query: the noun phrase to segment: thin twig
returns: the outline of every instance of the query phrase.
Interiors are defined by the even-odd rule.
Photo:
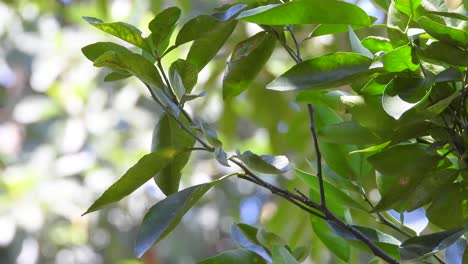
[[[161,62],[161,59],[157,59],[157,64],[156,62],[157,67],[161,74],[167,87],[168,87],[170,92],[171,92],[172,99],[175,101],[176,105],[179,105],[179,101],[175,92],[165,72]]]
[[[314,148],[315,150],[316,157],[317,163],[317,176],[319,184],[320,202],[320,204],[324,207],[326,207],[326,204],[324,187],[322,171],[321,160],[321,155],[318,143],[318,141],[315,127],[314,110],[313,106],[310,104],[307,105],[308,108],[310,124],[310,130],[312,135]]]

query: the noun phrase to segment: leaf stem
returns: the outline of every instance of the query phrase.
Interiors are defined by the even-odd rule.
[[[168,87],[170,92],[171,92],[172,99],[175,101],[176,105],[179,105],[179,101],[175,92],[172,87],[166,74],[163,67],[161,62],[161,58],[159,58],[155,61],[157,61],[157,67],[161,74],[167,87]]]

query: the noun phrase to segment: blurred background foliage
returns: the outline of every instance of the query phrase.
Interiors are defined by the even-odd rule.
[[[248,182],[231,180],[212,190],[184,219],[172,234],[137,262],[133,255],[134,236],[145,211],[164,196],[152,180],[116,206],[81,217],[82,213],[97,197],[143,155],[150,151],[152,130],[161,111],[151,101],[144,87],[134,79],[104,84],[105,71],[96,69],[81,53],[81,47],[97,41],[111,41],[109,37],[84,22],[80,16],[92,16],[108,21],[124,21],[138,26],[146,34],[150,31],[144,26],[163,8],[176,4],[183,9],[182,22],[200,13],[213,13],[212,9],[230,1],[96,0],[1,0],[0,8],[0,263],[6,263],[191,263],[233,247],[229,234],[232,223],[260,224],[288,239],[291,246],[302,244],[311,245],[313,257],[319,263],[339,263],[312,234],[308,216]],[[250,149],[259,154],[286,154],[300,169],[311,170],[305,157],[313,159],[307,116],[302,106],[294,102],[294,95],[263,89],[267,83],[294,64],[279,46],[251,89],[231,101],[222,101],[221,80],[227,59],[235,44],[261,30],[252,24],[242,23],[218,55],[200,74],[195,93],[207,90],[208,95],[187,105],[188,111],[217,127],[220,137],[229,151]],[[184,172],[181,188],[208,181],[230,171],[218,165],[203,153],[195,153]],[[303,45],[304,58],[340,50],[350,50],[346,34],[313,38]],[[383,14],[368,1],[360,1],[360,7],[383,22]],[[267,178],[272,182],[285,186],[301,188],[301,183],[291,175],[289,179]],[[165,66],[186,54],[184,46],[165,57]],[[299,28],[303,39],[310,33],[310,28]],[[361,221],[371,221],[366,214]],[[357,253],[354,258],[359,264]]]

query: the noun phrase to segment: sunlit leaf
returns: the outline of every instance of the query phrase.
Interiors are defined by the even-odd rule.
[[[148,154],[143,157],[132,167],[116,182],[105,191],[89,208],[84,214],[99,210],[110,204],[118,201],[130,194],[149,180],[157,173],[165,167],[171,160],[177,156],[178,151],[171,149],[162,149],[162,150]]]
[[[127,73],[112,72],[105,76],[104,81],[106,82],[110,82],[117,81],[131,77],[133,75],[131,75]]]
[[[382,98],[382,104],[384,111],[397,120],[406,112],[426,100],[430,93],[433,84],[431,78],[394,78],[385,88],[384,94]]]
[[[299,1],[288,2],[284,4],[275,4],[263,6],[242,12],[237,18],[247,22],[249,22],[266,25],[278,25],[301,24],[338,24],[361,25],[365,26],[370,24],[370,20],[367,14],[357,6],[349,3],[337,1],[303,0],[297,0]],[[328,15],[332,9],[333,11],[333,15]]]
[[[137,28],[132,25],[125,23],[121,22],[105,23],[101,20],[96,18],[90,17],[83,17],[88,23],[101,30],[105,32],[121,39],[127,42],[135,45],[143,49],[150,51],[148,44],[142,36],[142,32]]]
[[[257,75],[270,57],[274,49],[276,41],[275,37],[273,35],[266,32],[261,32],[237,44],[232,53],[230,59],[227,63],[227,70],[224,76],[223,83],[223,97],[226,98],[239,95],[241,93],[247,88]]]
[[[370,58],[356,53],[340,52],[325,55],[308,60],[298,64],[277,78],[266,87],[269,89],[282,91],[308,89],[322,89],[333,88],[341,85],[348,84],[354,81],[369,75],[379,69],[368,69],[373,62]]]
[[[368,36],[361,40],[362,45],[372,52],[372,53],[376,53],[380,51],[388,52],[392,50],[393,49],[392,44],[391,44],[389,39],[381,37],[372,36]]]
[[[395,0],[395,7],[402,12],[410,16],[414,16],[416,12],[416,10],[423,0]]]
[[[323,244],[335,255],[339,258],[346,263],[349,263],[351,251],[351,247],[348,241],[340,236],[334,233],[326,223],[326,222],[311,215],[311,224],[314,232]]]
[[[468,232],[468,228],[461,228],[463,229],[458,229],[434,233],[428,235],[424,235],[411,238],[407,240],[401,244],[400,252],[402,260],[412,260],[417,259],[429,254],[435,253],[448,247],[457,241],[464,233]]]
[[[468,32],[463,30],[447,26],[436,22],[428,18],[429,17],[421,16],[416,22],[429,34],[433,37],[441,41],[461,47],[468,48]]]
[[[151,207],[145,216],[138,232],[135,248],[135,253],[137,257],[141,257],[152,245],[158,242],[168,235],[177,225],[185,214],[210,188],[227,178],[223,177],[212,182],[193,186],[171,195]]]
[[[400,72],[405,70],[416,71],[419,67],[419,63],[415,63],[412,54],[412,47],[405,45],[392,50],[382,56],[382,60],[385,70],[391,72]]]

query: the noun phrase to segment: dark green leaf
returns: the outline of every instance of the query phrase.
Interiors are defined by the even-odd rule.
[[[153,177],[158,172],[164,168],[179,152],[173,149],[165,149],[155,152],[146,155],[142,158],[132,167],[116,182],[105,191],[89,208],[84,214],[99,210],[110,204],[118,201],[130,194]]]
[[[186,102],[191,101],[197,98],[205,96],[207,92],[205,91],[200,92],[202,93],[196,94],[184,94],[182,97],[180,101],[180,105],[181,103],[182,105]]]
[[[460,95],[460,91],[457,91],[455,92],[449,96],[440,100],[427,108],[427,112],[428,111],[435,114],[439,114],[445,110],[451,103],[452,101]]]
[[[169,79],[179,98],[182,99],[183,95],[187,93],[188,94],[190,93],[197,82],[198,76],[198,72],[196,66],[182,59],[178,59],[178,60],[172,63],[169,70]]]
[[[463,76],[461,71],[459,69],[451,67],[439,73],[435,76],[435,82],[453,82],[462,81]]]
[[[274,49],[276,41],[275,37],[273,35],[266,32],[261,32],[237,44],[232,53],[230,59],[227,64],[227,70],[224,76],[223,83],[223,97],[226,98],[236,96],[243,92],[247,88],[257,75],[270,57]]]
[[[365,76],[366,78],[373,72],[378,71],[378,69],[368,69],[373,62],[370,58],[356,53],[340,52],[325,55],[308,60],[298,64],[276,79],[266,87],[269,89],[282,91],[306,89],[314,88],[319,89],[333,88],[341,85],[348,84]]]
[[[436,63],[440,64],[443,62],[453,65],[458,66],[468,66],[468,51],[460,49],[452,45],[447,44],[440,41],[436,41],[431,43],[427,48],[418,50],[418,53],[425,57],[426,60]]]
[[[370,20],[367,14],[357,6],[349,3],[337,1],[303,0],[288,2],[280,5],[276,4],[263,6],[242,12],[237,18],[249,22],[266,25],[279,25],[302,24],[338,24],[361,25],[365,26],[370,25]],[[331,11],[333,15],[329,15]]]
[[[198,185],[187,188],[179,192],[173,194],[151,207],[145,216],[139,230],[137,237],[135,249],[135,253],[137,257],[141,257],[152,245],[158,242],[168,235],[177,225],[185,214],[210,188],[219,183],[227,177],[223,177],[212,182]]]
[[[110,42],[97,42],[84,47],[82,49],[83,54],[91,61],[93,62],[99,57],[105,53],[109,51],[113,51],[120,54],[131,54],[132,52],[126,48],[120,45]]]
[[[466,31],[459,29],[447,26],[443,24],[438,23],[428,18],[429,17],[421,16],[416,22],[429,34],[433,37],[441,41],[457,46],[464,47],[464,48],[468,47],[468,34]]]
[[[347,194],[327,181],[324,181],[324,190],[325,188],[327,206],[334,212],[342,216],[347,208],[352,208],[368,212],[366,211],[368,210],[358,203],[352,198]],[[318,180],[316,176],[300,170],[295,168],[295,175],[298,177],[310,187],[310,193],[311,199],[317,201],[320,199],[319,190]]]
[[[198,71],[200,71],[205,67],[208,62],[212,60],[217,53],[224,44],[233,31],[237,24],[237,20],[232,20],[225,22],[220,22],[216,20],[215,26],[210,30],[210,28],[206,29],[202,28],[197,30],[205,30],[206,32],[200,37],[196,38],[191,47],[187,56],[187,61],[188,61],[196,66]]]
[[[450,185],[444,189],[440,191],[438,195],[434,199],[426,214],[430,222],[441,228],[448,229],[459,228],[468,226],[468,188],[466,181]]]
[[[350,256],[351,252],[351,248],[349,242],[345,239],[340,236],[335,234],[326,223],[326,222],[313,216],[311,216],[312,227],[314,232],[323,244],[334,254],[346,263],[349,263]]]
[[[382,56],[382,60],[385,70],[389,72],[400,72],[405,70],[416,71],[419,67],[419,63],[414,63],[412,55],[412,48],[407,45],[396,48]]]
[[[171,7],[164,10],[155,17],[149,24],[149,30],[151,31],[151,35],[149,37],[153,51],[156,56],[161,56],[167,47],[169,43],[170,38],[175,28],[176,24],[179,19],[181,14],[181,10],[176,7]]]
[[[122,71],[126,72],[135,76],[144,82],[157,88],[163,89],[164,85],[161,79],[155,66],[147,60],[142,56],[137,54],[119,54],[112,51],[108,51],[102,55],[94,61],[94,66],[99,67],[107,67],[113,70]]]
[[[231,228],[231,234],[232,238],[238,245],[251,251],[262,257],[267,263],[271,263],[271,258],[268,252],[261,246],[259,241],[257,240],[256,236],[258,229],[252,226],[245,224],[233,224]]]
[[[377,7],[385,11],[387,11],[390,5],[391,0],[371,0],[372,3]]]
[[[426,100],[430,93],[433,84],[431,78],[409,78],[397,77],[389,83],[385,88],[384,94],[382,98],[382,104],[384,111],[397,120],[406,112]]]
[[[265,260],[264,260],[259,256],[253,252],[246,249],[236,249],[232,250],[228,250],[218,255],[204,260],[196,263],[199,264],[237,264],[241,263],[250,264],[266,264]]]
[[[273,264],[299,264],[295,258],[294,257],[284,246],[277,245],[272,248],[272,254]]]
[[[372,59],[374,56],[369,50],[361,44],[361,42],[353,30],[351,26],[348,26],[349,31],[349,35],[352,51],[356,53],[360,54]]]
[[[368,129],[361,126],[355,122],[344,122],[340,123],[332,124],[322,127],[318,132],[319,140],[326,142],[336,143],[341,144],[357,144],[355,145],[364,144],[373,144],[380,143],[382,140],[376,136]]]
[[[163,148],[171,147],[184,150],[163,169],[154,176],[155,181],[164,194],[169,195],[178,191],[180,178],[181,178],[181,171],[187,163],[191,153],[188,149],[192,147],[195,143],[195,139],[189,134],[181,129],[179,124],[172,118],[168,115],[164,114],[157,124],[153,131],[152,144],[151,148],[153,152]]]
[[[410,16],[415,16],[416,10],[420,4],[421,4],[422,0],[395,0],[395,7],[402,12]]]
[[[413,260],[424,256],[430,254],[435,253],[448,247],[452,244],[456,242],[464,233],[468,232],[468,228],[464,228],[462,229],[457,229],[415,237],[407,240],[401,244],[400,252],[402,260]]]
[[[246,151],[241,155],[239,157],[248,167],[258,172],[268,174],[282,174],[289,170],[290,166],[289,165],[289,161],[286,156],[256,155],[250,151]]]
[[[132,25],[125,23],[121,22],[105,23],[101,20],[96,18],[90,17],[83,17],[88,23],[101,30],[107,33],[117,37],[127,42],[135,45],[141,48],[146,50],[150,50],[148,44],[145,39],[141,36],[142,32],[137,28]]]
[[[358,157],[353,157],[348,154],[357,148],[350,146],[323,142],[319,142],[320,149],[323,157],[326,162],[327,166],[329,167],[336,173],[342,177],[348,179],[356,179],[359,175],[359,165],[357,165],[359,161]],[[327,107],[319,106],[315,106],[315,124],[318,131],[323,127],[328,124],[338,123],[344,121],[336,113]]]
[[[285,240],[283,238],[276,234],[268,231],[263,228],[259,228],[257,232],[256,237],[260,244],[267,248],[267,249],[271,250],[276,246],[286,246],[287,244]]]
[[[292,254],[297,261],[301,262],[305,261],[308,256],[309,256],[310,252],[310,247],[304,246],[299,246],[293,250]]]
[[[391,44],[389,39],[381,37],[371,36],[365,38],[361,41],[362,45],[372,52],[372,53],[376,53],[381,51],[388,52],[392,50],[393,49],[392,44]]]
[[[403,210],[406,208],[394,208],[405,203],[408,192],[414,189],[419,182],[426,176],[429,171],[435,167],[440,159],[438,155],[431,154],[425,151],[423,147],[418,145],[413,144],[411,145],[396,145],[372,156],[368,159],[374,168],[379,171],[382,175],[378,177],[377,182],[382,195],[382,198],[373,211],[377,212],[393,208]]]
[[[128,78],[133,76],[127,73],[112,72],[105,76],[104,81],[107,82],[111,82],[120,80]]]
[[[201,15],[192,19],[185,23],[179,32],[177,36],[175,44],[178,46],[183,44],[197,39],[202,38],[211,34],[218,29],[216,28],[222,24],[213,17],[208,15]]]
[[[213,18],[214,17],[223,22],[228,20],[232,18],[249,5],[245,4],[238,4],[232,6],[228,9],[226,11],[213,14]]]
[[[365,235],[367,238],[373,242],[388,254],[396,259],[400,258],[398,250],[401,242],[395,238],[387,234],[375,229],[361,226],[352,226]],[[338,235],[347,240],[358,241],[358,243],[351,243],[355,246],[363,250],[369,250],[368,247],[361,242],[361,239],[355,237],[352,233],[345,229],[333,223],[329,222],[330,228]]]

